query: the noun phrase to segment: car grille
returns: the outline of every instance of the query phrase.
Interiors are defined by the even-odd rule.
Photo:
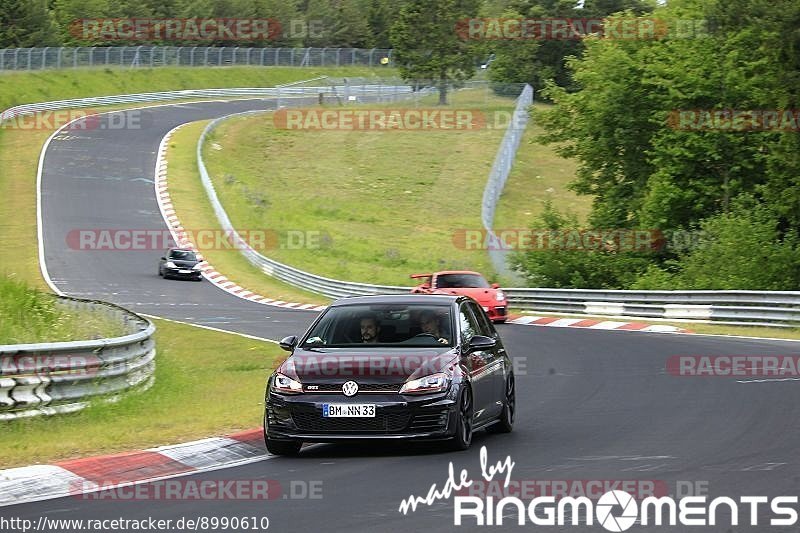
[[[504,307],[496,307],[495,309],[497,314],[500,316],[506,316],[507,314],[507,309]]]
[[[422,414],[418,414],[414,416],[409,429],[413,431],[424,432],[432,432],[446,429],[448,418],[448,410],[441,410],[439,411]]]
[[[359,394],[364,393],[397,393],[403,384],[382,383],[384,384],[359,384]],[[312,383],[304,385],[304,391],[310,393],[338,394],[342,394],[342,384],[314,384]],[[309,385],[320,387],[317,389],[309,389]]]
[[[403,431],[406,427],[411,416],[407,413],[382,413],[380,409],[373,418],[331,418],[323,417],[319,408],[303,406],[295,406],[292,410],[292,419],[299,430],[310,431],[315,433],[336,432],[360,432],[389,433]]]

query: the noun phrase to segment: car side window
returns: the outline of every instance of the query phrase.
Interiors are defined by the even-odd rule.
[[[466,302],[460,306],[459,311],[460,335],[461,345],[467,345],[474,335],[475,336],[480,331],[475,319]]]
[[[469,306],[477,320],[478,328],[478,334],[493,338],[495,337],[495,331],[482,308],[475,303],[470,302]]]

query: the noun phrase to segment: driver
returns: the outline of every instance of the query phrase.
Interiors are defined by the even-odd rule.
[[[380,323],[374,315],[368,315],[361,318],[360,325],[361,339],[363,343],[378,343],[378,335],[380,331]]]
[[[434,311],[426,310],[420,313],[419,321],[422,334],[428,334],[434,336],[437,340],[437,342],[444,344],[448,344],[449,342],[442,332],[440,326],[438,317]]]

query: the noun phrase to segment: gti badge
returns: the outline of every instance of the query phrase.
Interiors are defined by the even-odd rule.
[[[350,397],[355,395],[358,391],[358,384],[354,381],[346,381],[342,387],[342,391],[344,395]]]

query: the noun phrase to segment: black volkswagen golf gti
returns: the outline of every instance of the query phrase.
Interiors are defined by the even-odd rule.
[[[515,386],[511,362],[499,336],[483,310],[473,299],[463,296],[423,295],[348,297],[336,301],[320,315],[301,338],[290,336],[281,341],[281,347],[292,353],[268,379],[265,401],[264,434],[268,452],[280,455],[297,455],[303,442],[328,442],[352,439],[421,439],[444,440],[452,450],[465,450],[471,445],[473,431],[483,428],[497,432],[512,431],[515,409]]]

